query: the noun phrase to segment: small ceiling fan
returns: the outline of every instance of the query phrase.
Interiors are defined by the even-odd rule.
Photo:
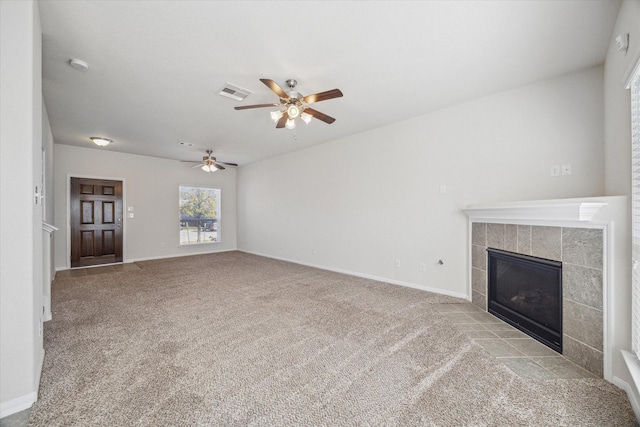
[[[206,150],[207,156],[204,156],[202,162],[201,162],[191,167],[196,168],[200,167],[207,172],[214,172],[218,170],[223,170],[226,168],[222,165],[236,167],[239,165],[234,163],[221,162],[217,161],[216,157],[212,157],[212,150],[208,149],[210,150]],[[192,161],[181,161],[184,162],[195,163]]]
[[[241,110],[268,107],[284,107],[284,109],[271,112],[271,118],[276,124],[276,128],[282,128],[286,127],[290,129],[295,128],[295,119],[299,117],[303,121],[308,124],[312,117],[329,124],[334,122],[335,118],[329,116],[309,107],[310,104],[335,98],[342,97],[343,93],[339,89],[335,89],[306,96],[304,96],[294,90],[297,84],[297,80],[291,79],[285,81],[290,91],[285,91],[271,79],[261,79],[259,80],[272,90],[280,98],[280,103],[261,104],[233,107],[237,110]]]

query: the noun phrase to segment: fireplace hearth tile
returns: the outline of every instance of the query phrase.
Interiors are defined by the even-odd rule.
[[[485,311],[474,305],[466,303],[462,304],[453,304],[458,307],[458,311],[469,313],[474,313],[485,312]]]
[[[541,226],[532,226],[531,237],[531,255],[538,257],[559,261],[562,261],[562,237],[561,228],[557,227]]]
[[[505,224],[493,224],[489,223],[487,226],[487,246],[492,248],[505,250]]]
[[[532,357],[531,359],[538,364],[553,373],[558,379],[572,379],[591,378],[595,378],[595,375],[563,357]]]
[[[527,356],[536,356],[540,357],[547,356],[552,357],[560,354],[554,351],[530,337],[525,338],[509,339],[504,340]]]
[[[562,236],[563,242],[563,261],[576,265],[599,269],[603,269],[603,234],[601,229],[569,228],[563,228]]]
[[[563,263],[563,294],[564,298],[601,310],[603,309],[603,274],[602,270],[578,266],[567,263]]]
[[[468,313],[467,315],[479,323],[502,323],[502,320],[499,319],[491,314],[487,312],[481,312],[479,313]]]
[[[559,378],[554,373],[546,369],[531,359],[527,358],[506,358],[501,360],[506,366],[520,377],[525,379],[541,381],[542,380],[550,380]]]
[[[480,339],[475,341],[477,343],[482,346],[485,350],[495,357],[499,358],[512,357],[525,357],[525,355],[521,352],[501,339]]]
[[[501,334],[519,333],[518,338],[526,338],[514,341],[524,342],[532,339],[511,326],[501,321],[497,323],[479,323],[475,320],[470,323],[451,323],[444,315],[457,313],[464,314],[472,313],[480,309],[469,303],[462,303],[458,304],[432,304],[433,308],[444,316],[444,320],[450,323],[456,329],[464,333],[467,337],[483,347],[490,347],[492,351],[486,350],[523,379],[546,380],[562,378],[570,379],[575,378],[594,378],[593,374],[582,368],[561,355],[550,350],[552,356],[528,356],[522,352],[535,353],[541,350],[534,345],[532,350],[527,344],[518,344],[512,345],[509,336],[500,337]],[[539,370],[529,362],[523,361],[528,359],[546,369],[548,373]],[[523,347],[520,351],[517,346]],[[496,344],[500,341],[504,344]],[[536,376],[537,372],[542,376]]]
[[[528,335],[527,335],[520,331],[515,329],[511,330],[493,330],[492,332],[497,336],[504,339],[515,338],[528,338]]]
[[[455,327],[464,332],[473,331],[484,331],[488,329],[483,324],[475,323],[468,323],[466,324],[456,324]]]
[[[485,324],[486,328],[493,331],[518,331],[517,329],[506,323],[502,322],[499,323]]]
[[[460,312],[450,312],[446,313],[440,313],[448,320],[453,324],[458,324],[471,323],[475,320],[468,315],[468,314]]]
[[[467,336],[472,339],[495,339],[499,337],[492,332],[487,330],[473,330],[471,331],[464,331]]]
[[[601,310],[596,309],[565,299],[563,301],[563,334],[570,336],[570,337],[587,345],[601,351],[603,348],[603,314]]]

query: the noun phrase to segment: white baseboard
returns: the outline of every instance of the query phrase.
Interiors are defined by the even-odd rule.
[[[217,253],[230,252],[238,250],[236,249],[225,249],[223,250],[212,251],[198,252],[188,253],[172,254],[168,255],[138,258],[127,259],[122,262],[127,263],[146,261],[151,261],[155,260],[175,258],[196,255],[203,255]],[[68,270],[67,266],[60,267],[58,266],[54,268],[56,272]],[[98,265],[94,267],[101,267],[101,265]],[[113,265],[112,263],[108,265]]]
[[[37,391],[35,391],[9,401],[0,403],[0,419],[5,417],[29,408],[36,402],[37,398]]]
[[[226,249],[222,250],[211,251],[199,252],[186,253],[178,254],[174,254],[163,256],[150,257],[129,259],[123,262],[127,263],[157,260],[174,258],[190,256],[203,255],[228,252],[236,251],[238,249]]]
[[[349,275],[368,279],[392,284],[421,290],[434,293],[459,298],[470,301],[470,297],[465,294],[426,286],[378,276],[342,269],[338,269],[322,265],[303,262],[296,260],[280,257],[265,254],[241,249],[237,249],[238,251],[259,256],[293,263],[320,269]]]

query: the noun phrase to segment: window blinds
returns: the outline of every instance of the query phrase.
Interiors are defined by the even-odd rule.
[[[640,67],[636,66],[630,81],[631,98],[632,150],[632,280],[633,284],[632,297],[632,345],[637,357],[640,359]]]

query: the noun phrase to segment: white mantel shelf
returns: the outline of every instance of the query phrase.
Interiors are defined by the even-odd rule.
[[[472,205],[462,209],[472,222],[482,222],[521,221],[528,220],[532,221],[577,222],[591,222],[600,209],[606,207],[608,203],[599,199],[572,199],[519,202],[488,205]]]

